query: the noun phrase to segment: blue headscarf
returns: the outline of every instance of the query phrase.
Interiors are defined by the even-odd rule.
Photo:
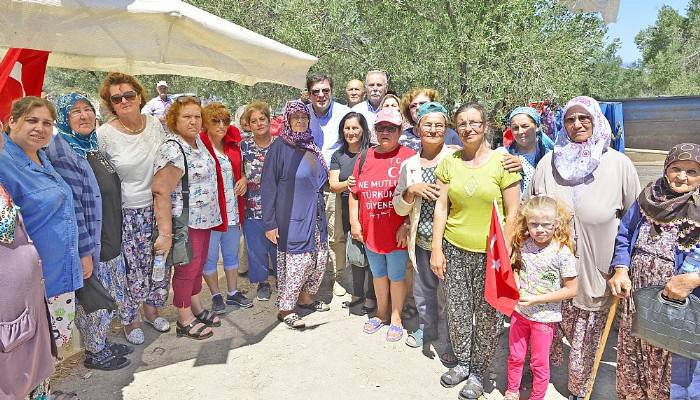
[[[81,157],[86,158],[87,152],[98,151],[97,142],[97,138],[95,128],[89,135],[84,136],[73,131],[70,126],[70,111],[78,101],[82,101],[95,111],[94,107],[88,98],[78,93],[73,92],[60,96],[56,102],[57,114],[57,120],[56,127],[58,131],[68,143]]]
[[[508,123],[509,125],[513,117],[519,114],[525,114],[531,117],[535,123],[539,130],[541,123],[541,119],[540,115],[534,108],[530,107],[522,107],[522,106],[514,109],[510,114],[508,118]]]
[[[554,148],[554,142],[546,135],[542,132],[541,125],[541,116],[533,107],[516,107],[510,114],[508,118],[508,124],[510,124],[513,117],[520,114],[528,115],[534,122],[536,126],[537,146],[538,154],[537,152],[536,162],[539,162],[543,155]],[[517,153],[517,142],[514,141],[512,145],[510,146],[509,151],[513,154]]]

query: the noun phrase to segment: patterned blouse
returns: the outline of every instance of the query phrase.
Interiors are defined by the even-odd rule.
[[[252,138],[244,140],[241,144],[241,148],[247,185],[245,209],[245,219],[262,219],[262,203],[261,186],[262,170],[267,152],[276,137],[272,137],[272,140],[269,146],[265,148],[259,147]]]
[[[189,227],[195,229],[208,229],[220,225],[222,221],[219,208],[215,162],[199,137],[196,137],[196,150],[177,135],[168,134],[164,143],[159,146],[154,163],[154,174],[169,164],[173,165],[182,171],[184,176],[184,163],[181,149],[173,140],[181,144],[187,159],[190,195],[189,193]],[[173,216],[181,216],[183,205],[181,179],[172,194]]]

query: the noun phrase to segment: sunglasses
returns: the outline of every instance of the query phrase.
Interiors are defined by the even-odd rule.
[[[219,118],[212,118],[211,121],[213,125],[217,125],[222,124],[226,126],[230,125],[231,119],[229,118],[217,119]]]
[[[201,105],[201,103],[200,99],[196,96],[180,96],[176,98],[176,101],[181,104],[194,103]]]
[[[320,95],[322,92],[324,95],[328,95],[330,92],[330,88],[324,88],[322,89],[317,89],[311,90],[311,93],[316,96]]]
[[[126,92],[119,94],[115,94],[110,96],[110,100],[113,104],[117,104],[122,103],[123,99],[126,99],[127,101],[131,101],[135,99],[137,95],[138,94],[134,91],[126,91]]]

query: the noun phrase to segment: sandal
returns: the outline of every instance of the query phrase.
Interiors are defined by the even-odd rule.
[[[123,356],[119,356],[113,353],[110,347],[105,347],[101,352],[93,353],[86,351],[85,354],[85,359],[83,363],[86,368],[108,371],[118,370],[129,365],[130,361]]]
[[[380,330],[385,324],[385,323],[378,318],[374,317],[365,322],[363,329],[364,332],[368,334],[373,334]]]
[[[386,340],[389,342],[395,342],[400,340],[403,336],[403,326],[393,325],[394,324],[390,325],[386,335]]]
[[[286,326],[292,329],[296,329],[299,330],[305,328],[305,323],[303,319],[296,313],[291,313],[282,318],[282,323],[283,321],[286,325]]]
[[[465,366],[457,365],[446,372],[440,377],[440,382],[443,387],[450,388],[456,386],[469,377],[469,369]]]
[[[519,400],[519,393],[514,392],[506,391],[504,396],[503,399],[504,400]]]
[[[124,356],[133,353],[134,349],[132,346],[124,345],[126,344],[115,343],[107,341],[105,347],[109,348],[112,353],[116,356]]]
[[[163,333],[167,332],[171,329],[171,325],[170,324],[165,318],[158,316],[152,321],[151,321],[144,317],[142,321],[151,326],[157,331]]]
[[[177,320],[176,327],[176,333],[177,337],[186,337],[197,340],[201,340],[206,339],[214,335],[211,329],[208,333],[204,334],[203,331],[210,327],[198,319],[196,317],[192,322],[184,326]],[[197,325],[201,326],[193,332],[192,331]]]
[[[422,329],[418,329],[418,330],[408,334],[407,338],[405,342],[407,346],[414,348],[418,348],[423,346],[423,333]]]
[[[460,391],[459,396],[460,399],[478,399],[484,392],[481,377],[476,374],[471,374],[467,380],[464,386]]]
[[[221,327],[221,320],[215,321],[216,315],[208,310],[204,309],[198,314],[194,315],[197,320],[202,323],[209,327]]]
[[[318,300],[316,300],[309,304],[305,304],[297,303],[297,305],[299,308],[320,312],[325,312],[330,310],[330,308],[325,302]]]

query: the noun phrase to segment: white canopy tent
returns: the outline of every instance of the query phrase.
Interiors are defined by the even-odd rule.
[[[602,16],[605,23],[613,23],[617,21],[620,4],[620,0],[561,0],[571,11],[592,12],[599,12]]]
[[[77,69],[108,71],[119,71],[131,74],[169,74],[191,76],[215,80],[232,80],[249,86],[259,82],[271,82],[302,88],[309,68],[317,62],[317,58],[277,42],[178,0],[0,0],[0,56],[10,47],[28,48],[51,51],[47,66]]]

